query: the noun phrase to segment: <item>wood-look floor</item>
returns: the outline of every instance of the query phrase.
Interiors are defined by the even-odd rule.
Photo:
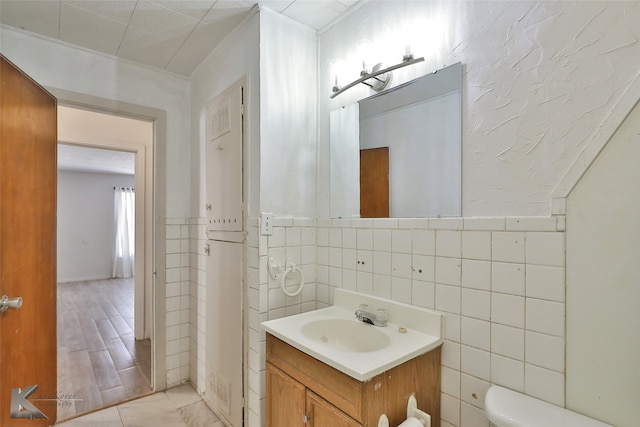
[[[151,344],[149,339],[136,341],[133,332],[133,320],[134,289],[133,279],[111,279],[58,284],[57,298],[58,346],[58,419],[62,420],[150,393],[151,363]]]

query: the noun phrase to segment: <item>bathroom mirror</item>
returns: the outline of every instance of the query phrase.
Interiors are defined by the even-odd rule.
[[[453,217],[461,215],[461,93],[462,65],[458,63],[359,101],[330,112],[330,218],[389,217]]]

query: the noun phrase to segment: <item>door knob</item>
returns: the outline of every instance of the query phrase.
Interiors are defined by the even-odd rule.
[[[21,297],[11,298],[11,299],[6,295],[5,295],[0,298],[0,313],[6,312],[5,311],[10,308],[13,309],[17,309],[21,308],[22,304],[22,299]]]

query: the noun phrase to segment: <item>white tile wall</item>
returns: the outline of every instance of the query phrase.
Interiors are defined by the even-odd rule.
[[[332,288],[342,287],[438,310],[445,314],[445,339],[442,358],[442,425],[459,427],[488,426],[483,410],[484,393],[493,382],[560,405],[564,404],[564,298],[565,290],[564,267],[564,221],[555,217],[535,218],[513,218],[468,218],[416,220],[362,220],[318,221],[317,298],[319,305],[332,303]],[[357,251],[355,267],[351,250],[355,230],[358,249],[373,250],[372,258],[365,258]],[[365,268],[356,262],[361,259],[372,260],[373,277],[356,274]],[[363,284],[361,280],[372,280],[372,286]]]
[[[490,261],[486,261],[473,259],[462,259],[462,286],[466,288],[470,288],[489,291],[491,288],[491,271],[492,265]]]
[[[526,351],[525,356],[528,363],[547,369],[562,373],[565,368],[564,340],[560,337],[556,337],[531,331],[526,331],[525,338],[525,347]]]
[[[324,220],[275,218],[273,236],[260,236],[258,219],[251,218],[248,225],[246,274],[248,286],[249,325],[248,376],[248,426],[262,427],[264,408],[265,335],[260,328],[260,322],[333,304],[333,288],[341,287],[442,311],[445,315],[445,339],[442,356],[442,427],[489,427],[483,412],[484,393],[494,383],[561,405],[564,400],[564,232],[557,218],[489,218],[349,220]],[[189,377],[200,392],[204,387],[204,263],[200,252],[203,245],[200,221],[191,223],[190,279],[187,321],[189,325],[186,366],[191,368]],[[183,325],[182,298],[185,289],[181,284],[185,259],[182,255],[183,222],[167,225],[168,271],[167,313],[171,323],[167,357],[172,379],[183,381]],[[302,267],[307,284],[303,293],[293,298],[284,296],[277,281],[269,277],[266,263],[270,256],[281,264],[289,256]]]
[[[166,220],[166,346],[166,371],[167,387],[172,387],[188,381],[190,377],[191,356],[190,351],[190,339],[191,335],[190,326],[191,315],[190,310],[190,266],[191,262],[189,252],[190,238],[188,221],[180,218],[172,218]]]
[[[544,266],[536,265],[528,265],[526,273],[526,296],[528,297],[560,302],[565,302],[565,272],[563,267]]]
[[[491,359],[491,382],[519,392],[524,392],[524,362],[502,356],[492,352]]]
[[[523,263],[525,260],[525,247],[524,232],[494,232],[492,235],[492,261],[515,262]]]
[[[462,256],[464,259],[475,260],[491,260],[491,233],[486,231],[465,231],[462,235]]]
[[[329,297],[328,287],[316,288],[317,276],[322,277],[325,284],[331,275],[341,271],[343,263],[357,266],[357,233],[354,228],[343,234],[341,229],[317,229],[315,220],[301,218],[275,218],[273,222],[273,234],[269,236],[259,235],[259,223],[257,218],[250,218],[247,239],[247,277],[249,300],[248,400],[248,426],[257,427],[263,425],[265,389],[265,335],[260,326],[261,321],[287,316],[315,309],[318,296],[326,301]],[[295,297],[288,297],[280,290],[280,281],[269,277],[267,263],[269,258],[283,265],[289,257],[303,271],[305,283],[302,293]],[[317,268],[317,260],[322,260],[324,268]],[[323,242],[323,250],[319,250],[318,241]],[[367,264],[372,265],[372,260],[364,258]]]
[[[264,367],[261,361],[264,357],[264,335],[260,329],[259,325],[261,321],[266,320],[270,309],[270,305],[281,305],[271,301],[270,292],[267,281],[267,237],[259,234],[258,220],[254,218],[249,221],[247,240],[247,251],[249,255],[247,262],[247,281],[249,295],[257,294],[258,298],[249,298],[249,349],[248,354],[249,358],[248,369],[248,426],[260,426],[261,415],[263,411],[265,390],[264,377]],[[286,231],[282,228],[277,228],[271,237],[273,242],[286,243]],[[281,236],[285,236],[284,241]]]
[[[462,288],[462,311],[464,315],[470,318],[474,318],[488,321],[491,317],[491,295],[490,291]]]
[[[190,354],[190,380],[198,392],[203,393],[206,387],[206,366],[205,359],[206,337],[206,258],[204,251],[206,240],[206,220],[202,218],[194,218],[189,221],[190,246],[189,250],[190,260],[190,302],[189,306]]]

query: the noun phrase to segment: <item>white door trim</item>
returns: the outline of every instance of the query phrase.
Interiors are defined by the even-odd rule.
[[[144,203],[144,214],[147,219],[144,226],[144,244],[145,262],[143,267],[147,278],[146,287],[151,297],[145,300],[146,312],[151,314],[148,325],[152,339],[152,388],[156,391],[166,390],[166,260],[165,218],[166,204],[166,165],[167,123],[166,111],[107,99],[49,87],[47,88],[58,100],[60,105],[89,110],[131,118],[152,121],[154,132],[152,147],[144,149],[144,155],[136,156],[136,169],[139,161],[144,161],[144,175],[136,173],[136,182],[139,177],[146,180]]]

